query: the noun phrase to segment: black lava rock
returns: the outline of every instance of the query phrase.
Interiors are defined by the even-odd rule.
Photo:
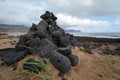
[[[44,20],[41,20],[38,24],[37,29],[38,27],[38,31],[48,32],[47,31],[47,30],[49,27],[48,23]]]
[[[58,46],[60,45],[60,40],[62,36],[62,32],[58,31],[53,31],[55,32],[52,32],[51,36],[52,34],[52,38],[55,44]]]
[[[70,41],[68,36],[63,36],[65,37],[61,37],[60,42],[60,46],[63,47],[68,47],[66,46],[70,45]]]
[[[65,73],[69,71],[71,66],[71,63],[69,59],[65,56],[57,52],[56,51],[52,57],[51,57],[50,61],[53,65],[54,67],[60,71],[60,73]]]
[[[69,46],[62,48],[58,48],[57,51],[62,54],[66,56],[70,55],[71,53],[71,46]]]
[[[67,57],[70,59],[71,63],[72,66],[76,66],[78,63],[79,58],[75,55],[71,54]]]
[[[49,40],[48,39],[44,39],[40,41],[40,46],[38,50],[37,51],[40,57],[50,57],[51,56],[53,51],[56,50],[57,46]]]
[[[37,25],[33,23],[32,26],[29,31],[37,31],[38,29],[37,30]]]
[[[69,37],[70,42],[72,46],[79,46],[80,44],[80,42],[72,35],[67,33],[66,35]]]
[[[26,41],[25,36],[21,35],[23,36],[20,36],[20,39],[16,46],[15,45],[16,51],[23,51],[25,49],[21,46],[24,45]]]
[[[34,35],[36,36],[34,37],[40,37],[38,38],[43,39],[47,37],[47,34],[45,32],[41,31],[37,31]]]
[[[51,33],[52,37],[56,38],[60,38],[62,35],[63,34],[59,31],[54,31],[53,33],[52,31],[52,35]]]
[[[3,61],[8,65],[13,65],[11,64],[15,63],[20,60],[24,58],[25,56],[24,51],[16,52],[14,48],[6,48],[8,49],[4,49],[0,50],[0,55]]]
[[[40,41],[41,41],[39,37],[37,37],[31,42],[29,47],[30,47],[37,51],[39,49],[40,45]]]

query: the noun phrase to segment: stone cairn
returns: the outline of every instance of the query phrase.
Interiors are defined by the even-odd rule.
[[[37,53],[41,58],[49,58],[50,56],[50,61],[55,68],[59,70],[62,74],[67,72],[69,71],[71,66],[76,66],[78,63],[78,57],[76,55],[72,54],[72,46],[78,46],[79,44],[79,43],[73,35],[66,33],[65,32],[62,28],[58,26],[56,22],[57,18],[54,14],[48,11],[47,11],[42,15],[39,17],[43,19],[37,25],[33,23],[32,26],[28,32],[29,33],[23,34],[25,35],[20,36],[20,39],[15,48],[15,52],[21,54],[23,54],[25,56],[33,53]],[[5,59],[3,60],[9,64],[15,63],[14,59],[13,61],[9,63],[9,60],[5,61]],[[26,61],[29,62],[35,62],[34,59],[30,59]],[[24,64],[23,66],[26,66],[34,68],[34,67],[28,64]],[[18,60],[16,57],[16,61],[17,61],[24,57],[22,56],[17,58],[19,58]]]

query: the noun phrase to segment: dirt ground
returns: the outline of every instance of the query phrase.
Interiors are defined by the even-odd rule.
[[[95,49],[93,54],[89,54],[80,50],[80,48],[76,47],[74,47],[71,52],[79,57],[79,64],[75,67],[71,67],[70,71],[65,74],[64,73],[64,77],[68,80],[120,80],[120,56],[106,55],[97,54],[100,52],[96,49]],[[31,57],[38,58],[37,54],[34,55],[31,55],[27,56],[23,59],[18,62],[18,65],[16,70],[13,70],[12,66],[10,66],[4,65],[0,67],[0,80],[41,80],[43,79],[37,78],[35,77],[37,76],[30,73],[25,72],[22,68],[22,64],[29,58]],[[0,38],[0,49],[9,48],[14,48],[16,44],[19,40],[20,39],[13,37],[14,38],[9,38],[5,37],[7,38]],[[63,79],[58,76],[57,76],[59,72],[57,69],[55,69],[49,61],[49,60],[46,61],[48,62],[47,66],[49,70],[49,74],[45,74],[52,80],[61,80]],[[12,43],[13,41],[13,45]],[[44,75],[44,72],[43,73]]]

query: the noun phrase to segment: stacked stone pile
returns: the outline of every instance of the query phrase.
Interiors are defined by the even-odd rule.
[[[73,35],[66,33],[65,32],[62,28],[58,26],[56,22],[57,18],[57,17],[54,16],[54,14],[48,11],[46,11],[46,13],[40,16],[42,19],[38,24],[34,24],[33,22],[32,26],[29,31],[25,34],[21,36],[20,35],[20,39],[15,48],[11,51],[10,51],[12,49],[9,49],[9,52],[11,52],[11,53],[12,57],[9,57],[9,59],[5,56],[9,54],[6,53],[6,55],[2,56],[4,61],[9,65],[10,65],[21,59],[27,55],[30,54],[36,53],[42,58],[46,58],[50,57],[50,61],[56,69],[58,69],[61,73],[65,73],[68,72],[71,66],[76,66],[78,63],[78,57],[76,55],[72,54],[72,46],[78,46],[79,44],[79,43]],[[2,50],[0,54],[4,53],[6,51]],[[17,55],[18,57],[15,61],[14,59]],[[12,55],[12,52],[13,53],[15,54]],[[6,61],[6,57],[8,59]],[[27,60],[30,61],[32,60]],[[10,58],[14,58],[12,59]],[[32,61],[34,61],[33,59]]]

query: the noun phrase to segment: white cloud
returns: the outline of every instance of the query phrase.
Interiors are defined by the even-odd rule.
[[[110,26],[110,23],[107,21],[99,21],[91,20],[86,18],[82,19],[68,15],[62,14],[57,14],[58,19],[58,23],[59,22],[62,24],[66,25],[79,26],[92,26],[90,27],[95,26],[106,26],[104,27]]]
[[[73,16],[80,17],[93,17],[100,16],[115,15],[119,15],[120,13],[120,7],[119,9],[120,5],[120,0],[48,0],[50,1],[46,1],[46,9],[48,9],[55,12],[60,13],[65,13],[69,14]]]
[[[34,22],[35,22],[39,21],[40,17],[39,19],[40,14],[42,14],[42,11],[45,9],[41,6],[35,6],[30,4],[29,2],[27,3],[23,1],[24,2],[17,0],[19,1],[13,0],[7,0],[1,3],[0,4],[0,9],[3,9],[1,10],[2,12],[0,14],[0,19],[1,23],[10,24],[20,24],[29,25],[29,26]]]
[[[89,7],[93,5],[94,3],[94,1],[92,0],[79,0],[80,2],[80,4],[81,2],[83,6]]]

